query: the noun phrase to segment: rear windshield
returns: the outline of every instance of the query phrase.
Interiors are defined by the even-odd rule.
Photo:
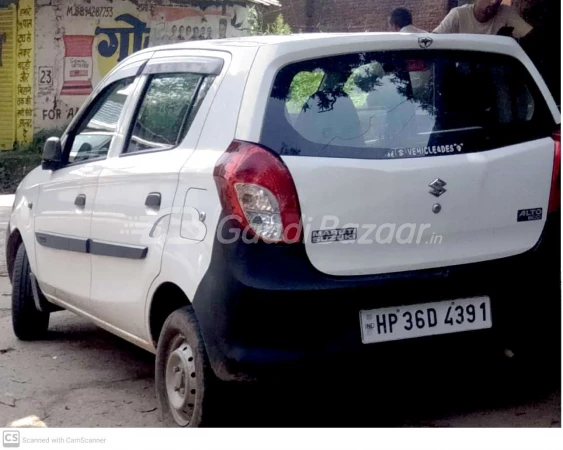
[[[477,52],[443,51],[424,50],[362,53],[333,56],[295,63],[282,68],[276,76],[267,107],[261,138],[262,144],[283,155],[378,159],[437,156],[482,151],[550,136],[554,126],[554,121],[536,85],[520,62],[509,56]]]

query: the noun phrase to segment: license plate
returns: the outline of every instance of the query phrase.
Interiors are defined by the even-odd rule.
[[[414,338],[433,335],[437,335],[491,328],[492,324],[491,318],[490,301],[489,297],[484,296],[421,304],[366,310],[360,310],[360,321],[362,341],[365,344]]]

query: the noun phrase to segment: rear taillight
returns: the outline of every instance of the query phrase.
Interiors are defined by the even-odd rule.
[[[223,208],[227,215],[233,215],[242,227],[266,242],[280,242],[293,243],[301,240],[300,208],[294,183],[289,171],[283,162],[268,150],[255,144],[234,140],[227,150],[219,159],[214,170],[214,175]]]
[[[554,144],[554,162],[553,167],[551,189],[548,207],[548,214],[559,210],[561,203],[561,133],[559,129],[553,134]]]

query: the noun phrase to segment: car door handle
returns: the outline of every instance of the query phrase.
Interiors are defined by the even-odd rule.
[[[159,209],[161,205],[161,194],[158,192],[153,192],[148,194],[145,201],[145,205],[148,209],[155,210],[159,210]]]
[[[84,208],[86,203],[86,197],[84,194],[80,194],[75,198],[74,205],[80,208]]]

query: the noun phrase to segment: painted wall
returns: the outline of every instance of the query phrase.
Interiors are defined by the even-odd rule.
[[[17,10],[17,28],[16,41],[17,45],[16,60],[16,90],[15,94],[16,102],[16,141],[20,143],[27,143],[31,141],[34,130],[33,90],[34,82],[34,0],[19,0]]]
[[[247,26],[247,11],[245,2],[191,1],[181,5],[163,1],[137,0],[37,0],[35,19],[35,130],[65,127],[97,83],[120,61],[135,51],[155,45],[191,40],[233,37],[245,35]]]
[[[16,70],[15,70],[17,53],[16,34],[16,20],[17,14],[16,5],[10,5],[6,8],[0,9],[0,151],[5,150],[11,150],[15,139],[15,120],[14,107],[15,103],[14,90]]]
[[[0,150],[11,150],[16,145],[30,142],[32,138],[34,129],[33,125],[34,111],[33,91],[34,67],[34,0],[19,0],[18,2],[12,1],[0,8]]]

